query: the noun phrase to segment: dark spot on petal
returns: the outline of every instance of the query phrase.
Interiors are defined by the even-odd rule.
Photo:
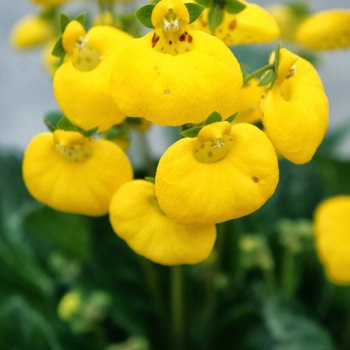
[[[172,41],[170,39],[169,41],[169,45],[172,45]]]
[[[208,152],[208,157],[212,157],[213,153],[212,155],[212,152]]]
[[[205,145],[204,147],[204,143],[203,145],[202,143],[201,148],[204,149]]]
[[[232,20],[229,24],[229,28],[230,30],[234,30],[236,26],[237,23],[236,20]]]
[[[184,33],[180,35],[182,36],[179,37],[179,39],[182,43],[183,40],[184,42],[186,38],[186,34]]]
[[[253,175],[252,180],[253,182],[258,183],[259,182],[259,178],[258,178],[254,176]]]
[[[188,42],[191,43],[192,43],[193,39],[191,35],[189,35],[188,38]]]

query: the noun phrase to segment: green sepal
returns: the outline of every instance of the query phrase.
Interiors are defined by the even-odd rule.
[[[204,125],[208,125],[216,122],[220,122],[222,121],[222,117],[221,116],[218,112],[215,111],[205,120]]]
[[[75,20],[82,24],[83,27],[85,27],[86,19],[86,13],[84,12],[79,14],[73,19]]]
[[[228,12],[232,14],[236,14],[242,11],[246,8],[246,5],[239,1],[235,0],[228,0],[226,1],[225,10]]]
[[[85,137],[90,137],[96,133],[99,127],[98,126],[91,129],[87,130],[77,130]]]
[[[65,56],[66,52],[63,47],[62,41],[62,37],[60,37],[56,43],[51,53],[54,56],[61,58]]]
[[[127,135],[127,137],[129,137],[128,135],[129,131],[128,127],[123,122],[122,124],[113,126],[113,127],[103,133],[103,138],[113,141],[114,140],[122,135]]]
[[[198,134],[203,127],[204,126],[197,126],[186,130],[182,132],[181,133],[182,136],[190,138],[193,138],[198,136]]]
[[[221,8],[217,7],[213,7],[209,10],[208,19],[209,26],[213,34],[214,34],[216,28],[222,23],[224,16],[224,10]]]
[[[71,123],[67,117],[63,116],[59,121],[57,125],[57,129],[59,129],[67,131],[78,131],[78,129],[75,125]]]
[[[188,23],[193,23],[194,21],[198,19],[198,18],[201,14],[205,8],[205,6],[195,3],[185,3],[185,5],[189,13],[190,17],[190,22]]]
[[[52,132],[54,132],[57,128],[57,126],[60,120],[62,119],[63,115],[61,112],[55,111],[51,111],[46,113],[43,120],[47,128]]]
[[[224,121],[226,121],[230,123],[235,119],[239,112],[238,110],[237,112],[236,112],[232,115],[225,119]]]
[[[71,18],[67,15],[63,13],[61,13],[60,16],[60,22],[61,34],[62,32],[62,35],[65,30],[67,26],[71,21]]]
[[[145,180],[154,184],[155,184],[155,178],[153,177],[144,177]]]
[[[258,84],[258,86],[263,86],[270,83],[270,81],[271,83],[275,74],[273,70],[270,70],[260,81]]]
[[[127,117],[125,120],[126,123],[130,125],[137,126],[141,125],[142,123],[142,118],[136,117]]]
[[[141,7],[135,12],[135,16],[140,23],[146,27],[151,29],[155,28],[152,22],[151,17],[153,10],[156,5],[154,4],[148,4]]]
[[[275,52],[274,65],[274,73],[272,78],[270,87],[269,87],[271,90],[277,78],[279,62],[280,60],[280,51],[281,43],[280,41],[277,45]]]
[[[203,6],[208,7],[212,7],[212,0],[196,0],[196,2]]]

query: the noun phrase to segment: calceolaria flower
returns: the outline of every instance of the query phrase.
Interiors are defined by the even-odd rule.
[[[299,27],[296,33],[296,40],[310,48],[316,50],[324,50],[341,49],[350,46],[350,10],[340,9],[334,9],[320,12],[313,15],[304,20]]]
[[[242,1],[240,1],[246,5],[245,9],[238,13],[234,14],[224,11],[223,21],[215,28],[214,35],[228,45],[235,45],[255,43],[264,43],[273,41],[278,38],[280,33],[278,25],[275,19],[263,8],[255,4]],[[211,34],[212,33],[208,22],[209,9],[205,9],[197,21],[193,22],[193,27]]]
[[[240,123],[231,127],[229,122],[223,121],[207,125],[199,132],[198,137],[181,139],[170,147],[161,158],[156,173],[155,191],[160,207],[169,218],[179,223],[203,225],[207,224],[218,223],[248,215],[261,207],[274,192],[279,180],[279,173],[277,157],[273,146],[263,131],[250,124]]]
[[[330,198],[322,202],[315,211],[314,222],[316,245],[319,257],[325,268],[325,272],[329,280],[336,284],[350,284],[350,257],[349,253],[350,241],[350,196],[344,195]]]
[[[127,244],[137,253],[154,262],[165,265],[193,264],[198,263],[206,259],[210,254],[213,248],[216,238],[216,230],[215,225],[204,226],[192,225],[184,225],[175,223],[164,214],[160,208],[154,192],[154,184],[144,180],[135,180],[125,184],[116,192],[111,201],[110,210],[110,220],[113,228],[117,235],[126,241]]]
[[[55,97],[63,112],[71,122],[83,129],[87,130],[98,126],[100,132],[109,129],[112,125],[121,123],[127,117],[114,105],[111,95],[109,85],[109,78],[112,64],[115,54],[119,49],[121,45],[133,38],[130,35],[110,26],[96,26],[92,28],[86,33],[82,25],[77,21],[73,20],[67,26],[63,34],[62,39],[63,48],[66,52],[64,62],[57,70],[54,76],[53,84]]]
[[[142,38],[132,40],[125,44],[117,54],[112,70],[111,81],[112,95],[118,108],[127,115],[133,117],[142,117],[157,124],[175,126],[190,123],[201,123],[203,115],[209,115],[214,109],[228,117],[233,113],[233,104],[242,85],[242,76],[238,62],[230,50],[218,39],[203,32],[191,30],[188,25],[190,20],[190,16],[186,6],[179,0],[162,0],[154,7],[151,18],[155,29]]]
[[[306,60],[296,55],[285,49],[279,50],[279,63],[276,81],[271,89],[269,84],[262,93],[261,105],[262,119],[266,132],[279,153],[288,160],[297,164],[302,164],[310,161],[324,137],[328,126],[328,100],[318,73],[312,65]]]
[[[44,43],[48,41],[54,34],[54,29],[51,23],[43,18],[39,16],[33,15],[28,15],[19,20],[15,25],[12,30],[11,35],[11,43],[14,47],[18,49],[22,49],[31,48]]]
[[[39,201],[59,211],[95,216],[107,214],[111,197],[118,188],[126,182],[131,180],[133,175],[131,165],[125,154],[117,145],[105,140],[95,140],[91,138],[87,138],[78,132],[72,131],[57,130],[52,133],[41,133],[34,138],[26,149],[23,162],[23,177],[27,188],[33,197]]]

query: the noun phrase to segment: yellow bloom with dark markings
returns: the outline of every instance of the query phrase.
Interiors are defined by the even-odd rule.
[[[335,10],[330,10],[319,12],[305,19],[300,25],[296,33],[296,40],[310,48],[316,50],[328,50],[345,48],[350,46],[350,10],[346,9],[333,9]]]
[[[280,33],[278,25],[275,19],[263,8],[255,4],[242,1],[246,6],[246,8],[237,14],[232,14],[224,10],[224,17],[222,22],[215,30],[214,35],[228,45],[235,45],[272,42],[278,38]],[[209,9],[205,9],[199,18],[193,24],[193,28],[212,34],[208,21]]]
[[[326,95],[320,78],[315,68],[306,60],[294,54],[286,49],[280,49],[280,62],[275,83],[271,90],[268,85],[262,95],[261,105],[262,119],[266,132],[279,153],[284,157],[294,163],[298,164],[302,164],[310,161],[324,137],[328,126],[328,100]]]
[[[62,38],[63,47],[67,53],[65,56],[64,63],[59,67],[55,73],[53,82],[54,92],[57,101],[63,112],[72,123],[83,129],[87,130],[98,126],[100,131],[105,131],[115,124],[119,124],[125,119],[126,115],[119,110],[115,105],[112,99],[109,86],[109,80],[111,69],[115,54],[123,44],[132,38],[130,35],[115,28],[110,26],[97,26],[93,27],[86,33],[82,25],[78,22],[74,20],[69,23],[64,32]]]
[[[155,191],[160,207],[169,218],[181,224],[191,224],[204,225],[218,223],[248,215],[261,207],[274,192],[279,180],[279,173],[277,157],[273,146],[263,131],[250,124],[240,123],[231,127],[228,121],[209,124],[201,130],[196,138],[186,138],[180,140],[168,148],[161,158],[156,173]]]
[[[26,149],[23,162],[23,177],[27,188],[33,197],[39,201],[59,211],[95,216],[106,215],[113,193],[123,184],[132,179],[132,170],[130,162],[122,150],[110,141],[85,138],[81,133],[70,131],[57,130],[53,133],[41,133],[34,138]]]
[[[127,244],[138,254],[157,263],[165,265],[196,264],[204,260],[211,254],[216,238],[216,230],[215,225],[202,226],[177,224],[170,219],[163,213],[158,204],[154,191],[154,184],[144,180],[136,180],[127,183],[120,188],[113,197],[110,206],[110,220],[113,228],[117,235],[126,241]]]
[[[314,217],[314,222],[316,245],[319,257],[325,268],[325,272],[329,280],[336,284],[350,284],[350,257],[349,253],[350,241],[350,196],[344,195],[330,198],[322,202],[316,209]]]
[[[157,124],[175,126],[190,123],[198,123],[202,121],[203,115],[209,115],[215,110],[227,117],[233,113],[233,104],[242,85],[242,76],[238,62],[232,53],[220,40],[203,32],[189,30],[189,13],[185,5],[179,0],[162,0],[154,8],[152,14],[152,22],[155,29],[140,39],[134,39],[125,44],[117,54],[112,70],[111,81],[112,96],[118,108],[127,115],[133,117],[142,117]]]

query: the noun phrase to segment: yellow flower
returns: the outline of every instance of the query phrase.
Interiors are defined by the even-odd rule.
[[[30,0],[32,3],[44,6],[55,6],[60,5],[65,3],[75,1],[73,0]]]
[[[310,161],[324,137],[328,124],[328,101],[322,83],[316,70],[309,62],[285,49],[280,49],[280,61],[278,69],[277,78],[272,88],[267,87],[262,94],[261,108],[262,114],[262,120],[266,132],[279,153],[284,157],[294,163],[298,164],[302,164]]]
[[[279,174],[277,157],[273,146],[265,134],[258,128],[250,124],[240,123],[231,127],[227,121],[207,125],[200,132],[197,138],[186,138],[180,140],[167,149],[160,160],[156,175],[155,193],[161,208],[169,218],[179,223],[203,225],[222,222],[247,215],[259,209],[274,192],[278,182]]]
[[[298,28],[296,35],[296,40],[310,48],[316,50],[323,50],[340,49],[350,46],[350,10],[334,9],[336,10],[328,10],[317,13],[305,19]]]
[[[64,62],[57,70],[54,76],[53,86],[56,99],[63,112],[72,123],[83,129],[87,130],[98,126],[100,132],[109,129],[112,125],[121,123],[125,119],[125,115],[114,105],[111,95],[109,85],[109,79],[111,68],[115,53],[119,50],[120,46],[132,38],[130,35],[110,26],[98,26],[91,28],[86,34],[84,29],[80,23],[76,21],[72,21],[68,25],[63,34],[62,41],[64,49],[67,53],[65,57]]]
[[[327,278],[334,283],[339,284],[350,284],[350,196],[343,195],[330,198],[322,202],[316,209],[314,218],[316,245],[320,259],[324,266]]]
[[[24,49],[33,47],[39,45],[48,41],[54,34],[54,29],[51,23],[44,19],[38,16],[32,15],[27,15],[18,21],[13,28],[11,34],[11,43],[15,48],[20,49]]]
[[[263,8],[255,4],[242,1],[247,7],[242,11],[236,14],[232,14],[226,11],[224,13],[224,17],[222,22],[215,30],[214,35],[228,45],[236,45],[254,43],[262,43],[274,41],[279,35],[279,28],[274,18]],[[193,27],[211,34],[211,31],[208,22],[209,9],[205,9],[197,21],[193,22]]]
[[[216,230],[215,225],[203,226],[178,224],[169,219],[162,211],[159,206],[154,193],[154,184],[143,180],[135,180],[124,185],[116,192],[112,199],[110,207],[110,220],[113,228],[117,235],[126,241],[127,244],[138,254],[158,263],[165,265],[194,264],[202,261],[208,257],[212,250],[216,239]]]
[[[179,0],[162,0],[155,7],[152,13],[152,19],[155,29],[142,38],[131,40],[118,52],[112,69],[111,84],[112,95],[118,108],[128,116],[141,117],[160,125],[169,125],[174,126],[189,123],[200,123],[205,115],[209,115],[215,110],[227,117],[234,112],[232,108],[238,92],[242,85],[242,76],[238,62],[229,49],[218,39],[200,31],[191,31],[188,26],[189,16],[186,6]]]
[[[129,161],[125,154],[117,145],[105,140],[97,140],[86,138],[78,132],[57,130],[53,133],[41,133],[34,138],[26,149],[23,162],[23,175],[26,186],[32,196],[41,202],[57,210],[93,216],[99,216],[107,213],[111,197],[122,184],[132,179],[132,169]]]
[[[239,93],[236,101],[234,106],[234,110],[239,112],[232,123],[233,124],[244,122],[253,124],[257,122],[261,119],[261,115],[259,106],[260,104],[261,91],[262,87],[258,86],[259,80],[257,79],[251,79],[247,84],[243,86]]]

